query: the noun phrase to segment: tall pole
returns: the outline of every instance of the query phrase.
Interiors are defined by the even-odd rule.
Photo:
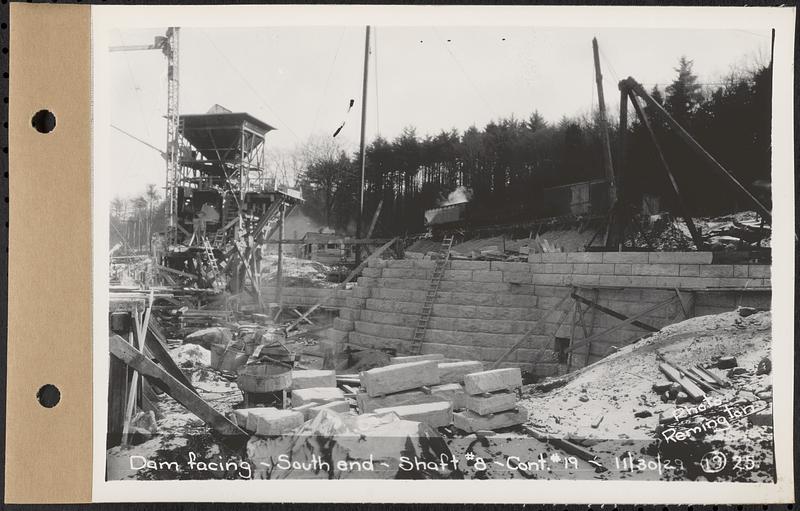
[[[167,39],[163,51],[167,59],[168,67],[167,122],[166,163],[167,169],[166,186],[168,226],[167,239],[168,244],[177,244],[178,240],[178,196],[178,189],[180,178],[179,88],[179,27],[169,27],[166,33]]]
[[[360,202],[358,218],[356,228],[356,239],[360,239],[361,235],[361,227],[363,218],[364,208],[365,178],[365,136],[367,109],[368,73],[369,69],[370,37],[370,26],[367,24],[365,36],[364,67],[362,89],[361,119],[360,142],[361,168],[360,195]],[[356,264],[360,263],[360,246],[356,244]]]
[[[603,162],[605,174],[609,184],[610,203],[613,205],[616,201],[616,187],[615,178],[611,156],[610,141],[608,130],[601,71],[599,57],[599,51],[597,39],[593,38],[592,42],[594,61],[596,82],[598,94],[599,110],[599,118],[603,143]]]
[[[284,228],[284,219],[286,202],[281,202],[279,209],[280,213],[279,213],[278,252],[276,283],[276,295],[278,306],[278,310],[275,317],[276,320],[281,313],[283,306],[282,290],[283,280],[282,272],[283,270],[283,250]]]

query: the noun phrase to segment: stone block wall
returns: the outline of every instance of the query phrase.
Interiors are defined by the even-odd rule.
[[[680,298],[645,315],[638,320],[657,329],[692,316],[729,311],[740,305],[770,307],[770,269],[768,265],[712,264],[711,253],[684,252],[579,252],[531,254],[527,262],[450,261],[444,275],[422,347],[422,353],[441,353],[448,357],[494,362],[527,331],[536,326],[535,334],[508,358],[500,367],[517,366],[541,376],[552,375],[566,370],[563,353],[559,363],[559,348],[572,338],[577,342],[586,335],[599,333],[617,324],[619,320],[593,309],[583,313],[583,326],[578,322],[572,331],[573,301],[568,299],[554,310],[564,296],[575,290],[579,295],[627,316],[632,316],[679,294]],[[343,298],[339,316],[334,323],[333,340],[363,348],[394,349],[399,354],[409,353],[413,332],[427,292],[434,264],[431,260],[374,261],[363,273],[356,288]],[[634,325],[627,325],[575,350],[570,363],[572,369],[599,360],[611,351],[644,336],[648,332]]]
[[[309,307],[325,299],[325,307],[338,308],[346,305],[345,298],[351,294],[351,290],[339,290],[328,288],[321,288],[290,286],[284,286],[282,289],[282,295],[283,303],[287,306],[296,306]],[[262,286],[261,290],[262,296],[266,302],[277,302],[276,288],[273,286]]]

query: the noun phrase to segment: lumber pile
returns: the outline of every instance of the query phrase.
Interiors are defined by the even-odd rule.
[[[484,430],[493,430],[523,424],[527,421],[527,412],[525,408],[517,407],[517,396],[515,390],[522,386],[522,378],[519,368],[509,368],[477,372],[464,375],[464,387],[466,394],[464,402],[465,410],[453,414],[453,422],[456,427],[468,433]]]
[[[702,403],[709,395],[718,394],[724,389],[730,387],[730,383],[728,379],[715,371],[710,365],[703,366],[699,365],[687,366],[664,362],[659,364],[659,369],[668,379],[656,382],[652,386],[653,391],[660,396],[662,402],[667,403],[673,402],[677,406],[687,403]],[[659,421],[662,425],[675,421],[675,410],[668,410],[662,413]],[[721,365],[730,367],[731,362],[727,359],[720,359]],[[736,365],[735,358],[732,364]]]

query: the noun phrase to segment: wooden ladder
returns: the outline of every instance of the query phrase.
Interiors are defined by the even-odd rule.
[[[216,257],[214,256],[213,249],[207,237],[202,235],[202,241],[205,252],[206,257],[214,273],[216,279],[220,272],[218,263]]]
[[[211,246],[223,247],[226,235],[226,231],[221,225],[214,235],[214,239]]]
[[[419,355],[421,348],[436,299],[441,281],[450,256],[450,252],[453,242],[453,236],[443,238],[441,246],[442,257],[436,260],[436,261],[423,307],[413,334],[411,350],[411,355]]]

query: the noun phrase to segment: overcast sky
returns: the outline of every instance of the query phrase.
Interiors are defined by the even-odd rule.
[[[694,60],[694,70],[702,83],[715,84],[734,67],[769,62],[770,38],[769,31],[719,30],[553,29],[478,27],[375,27],[370,62],[367,135],[369,141],[378,134],[391,139],[408,126],[414,126],[420,136],[454,128],[462,131],[472,125],[482,127],[491,120],[513,115],[523,119],[536,109],[550,123],[563,117],[587,113],[597,106],[591,44],[592,36],[599,39],[607,105],[613,114],[619,107],[617,81],[631,75],[649,88],[658,83],[662,90],[675,76],[674,68],[682,54]],[[364,27],[346,27],[214,29],[184,28],[180,35],[180,112],[186,114],[205,113],[215,102],[235,112],[248,112],[278,129],[266,135],[268,147],[290,150],[313,135],[330,136],[344,119],[347,123],[339,137],[347,149],[356,149],[359,133],[364,41]],[[165,147],[166,59],[157,51],[113,52],[110,58],[112,123],[159,148]],[[141,193],[147,183],[164,184],[165,163],[156,151],[112,129],[112,194],[127,197]],[[112,31],[111,45],[148,44],[166,29]],[[356,99],[355,107],[346,115],[349,99]]]

